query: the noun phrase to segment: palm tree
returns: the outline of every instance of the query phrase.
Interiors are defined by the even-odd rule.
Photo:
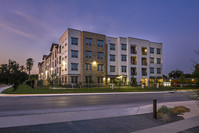
[[[33,62],[34,62],[32,58],[28,58],[26,62],[26,69],[28,70],[29,74],[29,79],[30,77],[30,71],[31,71],[33,66]]]

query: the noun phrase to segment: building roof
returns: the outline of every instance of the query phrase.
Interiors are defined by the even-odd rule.
[[[52,51],[53,47],[57,47],[58,49],[58,44],[54,43],[52,43],[50,50],[51,51]]]

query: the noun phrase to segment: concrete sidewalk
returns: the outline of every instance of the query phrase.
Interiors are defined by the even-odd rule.
[[[124,94],[131,94],[129,95],[134,94],[154,94],[171,93],[186,92],[191,92],[189,91],[155,91],[153,92],[112,92],[96,93],[72,93],[56,94],[0,94],[0,97],[42,97],[46,96],[46,97],[50,96],[48,97],[55,96],[78,96],[93,95],[115,95],[119,94],[117,95]]]
[[[164,125],[156,127],[151,128],[138,131],[134,132],[131,133],[175,133],[186,130],[187,129],[189,129],[193,127],[199,126],[199,115],[188,119],[187,119],[179,121]]]
[[[136,107],[132,107],[129,105],[121,106],[117,106],[113,105],[111,106],[101,107],[89,109],[89,108],[82,110],[73,110],[66,112],[47,113],[30,115],[17,116],[1,117],[0,118],[0,128],[10,127],[23,126],[32,125],[45,124],[54,123],[67,122],[74,121],[87,120],[105,118],[117,117],[124,116],[140,114],[147,113],[151,113],[152,111],[152,105],[140,106]],[[191,111],[186,113],[185,114],[185,119],[199,115],[199,110],[197,101],[184,101],[182,102],[174,102],[164,103],[158,104],[158,107],[163,106],[161,105],[174,106],[182,105],[191,109]]]
[[[2,91],[11,87],[13,86],[4,85],[6,86],[0,87],[0,95],[3,95],[1,94],[2,92]]]

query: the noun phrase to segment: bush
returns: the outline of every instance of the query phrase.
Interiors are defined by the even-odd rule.
[[[187,108],[183,106],[177,106],[173,108],[172,109],[173,114],[177,114],[178,116],[178,114],[182,115],[186,112],[190,112],[190,109]]]

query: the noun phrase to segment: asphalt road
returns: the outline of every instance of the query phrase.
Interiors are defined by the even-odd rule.
[[[157,99],[158,103],[164,102],[185,101],[190,100],[182,93],[177,92],[179,93],[162,93],[142,94],[120,94],[104,95],[100,95],[68,96],[51,96],[43,97],[45,96],[39,97],[0,97],[0,117],[2,116],[6,116],[18,114],[23,114],[23,113],[27,114],[28,111],[37,110],[47,110],[52,109],[56,110],[57,109],[83,107],[89,106],[90,107],[98,105],[106,105],[127,104],[131,104],[131,106],[138,106],[150,104],[152,103],[152,99],[155,98]]]

